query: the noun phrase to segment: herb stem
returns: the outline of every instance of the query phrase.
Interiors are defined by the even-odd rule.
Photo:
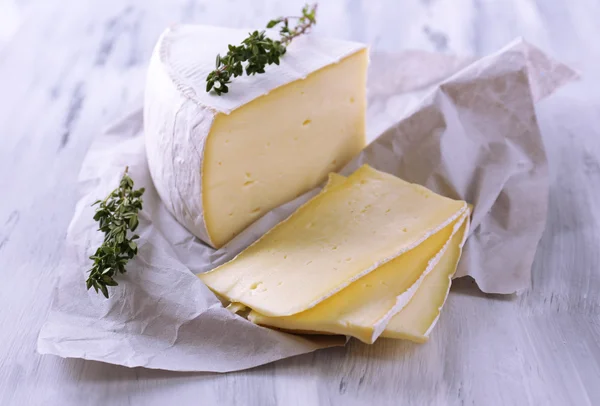
[[[112,191],[105,199],[94,202],[92,206],[98,205],[93,219],[99,223],[99,231],[105,232],[104,239],[102,244],[90,258],[94,261],[86,284],[88,290],[93,287],[96,292],[101,291],[105,297],[109,298],[108,287],[118,285],[114,278],[118,272],[126,273],[125,264],[137,254],[137,244],[133,241],[140,236],[134,235],[128,238],[127,231],[135,231],[139,223],[138,213],[142,208],[142,196],[144,192],[144,188],[133,190],[133,181],[128,174],[128,167],[126,167],[118,188]]]
[[[273,64],[279,64],[279,60],[286,53],[286,46],[299,36],[307,33],[316,23],[317,3],[311,6],[305,5],[302,10],[302,15],[283,17],[269,21],[266,28],[272,28],[280,24],[280,40],[274,40],[266,36],[265,31],[255,31],[238,46],[228,45],[229,52],[224,56],[217,55],[215,70],[209,73],[206,79],[207,83],[206,88],[207,93],[212,90],[218,95],[229,92],[228,85],[234,77],[241,76],[244,72],[248,75],[260,74],[265,72],[265,66]],[[290,20],[298,20],[297,26],[291,29],[289,25]]]

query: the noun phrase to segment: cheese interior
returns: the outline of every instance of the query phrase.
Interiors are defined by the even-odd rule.
[[[441,230],[413,249],[381,266],[372,272],[354,282],[341,291],[321,302],[314,307],[298,314],[285,317],[267,317],[253,311],[248,315],[249,320],[257,324],[293,331],[311,331],[321,333],[332,333],[353,336],[367,343],[373,343],[393,315],[402,309],[415,293],[419,294],[420,290],[419,286],[427,273],[435,267],[453,235],[465,220],[465,215]],[[425,301],[436,301],[436,297],[426,298]]]
[[[411,301],[398,313],[391,319],[381,336],[390,338],[405,339],[420,343],[427,341],[429,333],[437,321],[450,289],[452,277],[456,270],[460,258],[465,237],[468,227],[468,218],[452,239],[448,248],[437,265],[426,277]]]
[[[278,317],[299,313],[311,308],[388,261],[415,247],[459,217],[467,209],[465,203],[439,196],[423,187],[405,182],[391,175],[377,171],[365,165],[339,184],[328,189],[311,200],[231,261],[207,273],[199,275],[209,288],[233,302],[239,302],[265,316]]]
[[[314,72],[304,79],[292,82],[246,104],[229,114],[217,114],[207,138],[202,169],[202,195],[204,216],[209,237],[217,248],[222,246],[249,225],[270,210],[317,186],[326,179],[328,173],[339,169],[363,149],[365,141],[366,79],[368,55],[366,50],[362,50],[336,63]]]
[[[341,184],[345,181],[345,177],[337,173],[330,173],[328,177],[328,180],[321,192],[322,193],[326,192],[332,188]]]

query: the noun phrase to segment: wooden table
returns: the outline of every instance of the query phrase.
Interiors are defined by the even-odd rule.
[[[600,405],[600,65],[600,2],[592,0],[517,0],[495,1],[469,0],[323,0],[320,5],[318,33],[366,42],[376,50],[395,51],[414,48],[451,53],[484,55],[520,35],[581,71],[584,80],[563,90],[538,106],[538,117],[548,151],[551,171],[550,209],[547,228],[538,251],[530,290],[519,297],[485,296],[468,280],[457,281],[430,343],[420,346],[392,340],[381,340],[371,347],[352,341],[347,347],[325,350],[241,372],[228,374],[178,373],[120,367],[96,362],[41,356],[35,352],[37,335],[49,308],[65,234],[77,197],[75,181],[82,160],[94,136],[139,96],[149,54],[159,33],[169,24],[180,21],[256,28],[272,17],[298,11],[303,1],[250,0],[1,0],[0,9],[0,93],[0,405],[172,404],[183,405],[303,405],[404,404],[427,405]]]

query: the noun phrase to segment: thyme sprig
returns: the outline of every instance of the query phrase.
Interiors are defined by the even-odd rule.
[[[85,285],[88,290],[93,287],[96,292],[101,291],[105,298],[109,297],[108,287],[119,285],[114,278],[118,272],[126,273],[125,264],[137,254],[138,248],[135,240],[140,237],[136,235],[128,236],[128,231],[134,232],[139,223],[138,213],[142,208],[142,196],[145,190],[141,188],[137,190],[133,189],[134,183],[128,174],[128,168],[126,168],[118,187],[103,200],[98,200],[91,205],[99,205],[93,218],[99,223],[99,231],[104,232],[104,239],[102,244],[90,258],[94,261]]]
[[[286,48],[294,38],[307,33],[316,23],[317,3],[311,6],[307,5],[303,7],[301,16],[282,17],[268,21],[267,28],[270,29],[280,25],[280,40],[274,40],[266,36],[265,31],[254,31],[238,46],[228,45],[228,51],[225,56],[217,55],[215,65],[216,69],[209,73],[206,79],[207,83],[206,88],[207,93],[212,90],[218,95],[229,92],[228,86],[233,78],[243,75],[244,70],[247,76],[265,73],[265,66],[273,64],[279,65],[280,59],[286,52]],[[297,24],[293,29],[290,25],[291,20],[296,20]]]

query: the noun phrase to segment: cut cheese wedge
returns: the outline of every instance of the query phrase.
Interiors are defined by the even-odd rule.
[[[225,53],[229,44],[238,44],[248,35],[248,31],[215,27],[182,25],[169,28],[159,39],[150,62],[145,92],[144,125],[148,163],[154,184],[166,207],[180,223],[200,239],[214,247],[221,247],[248,226],[270,210],[293,199],[323,182],[329,172],[338,171],[365,147],[366,79],[368,56],[365,44],[321,38],[310,35],[295,39],[278,65],[268,66],[264,74],[238,77],[230,86],[229,93],[219,96],[205,91],[207,74],[213,70],[216,55]]]
[[[229,262],[207,273],[197,276],[212,290],[232,302],[239,302],[265,316],[280,317],[299,313],[311,308],[387,262],[412,249],[459,218],[467,209],[466,203],[439,196],[423,187],[409,183],[365,165],[342,182],[329,188],[312,199]]]
[[[355,337],[366,343],[373,343],[381,333],[393,316],[404,307],[415,294],[419,292],[421,283],[436,265],[447,249],[453,236],[462,226],[466,219],[465,214],[411,250],[390,261],[354,282],[344,289],[304,312],[285,317],[266,317],[255,311],[250,312],[248,319],[257,324],[286,330],[318,333],[341,334]]]
[[[420,343],[427,341],[430,333],[439,318],[441,310],[447,298],[450,289],[452,277],[456,270],[465,240],[468,234],[469,220],[467,219],[456,234],[452,238],[448,247],[439,262],[430,273],[426,276],[418,290],[409,303],[397,314],[391,319],[381,336],[391,338],[404,339]]]

